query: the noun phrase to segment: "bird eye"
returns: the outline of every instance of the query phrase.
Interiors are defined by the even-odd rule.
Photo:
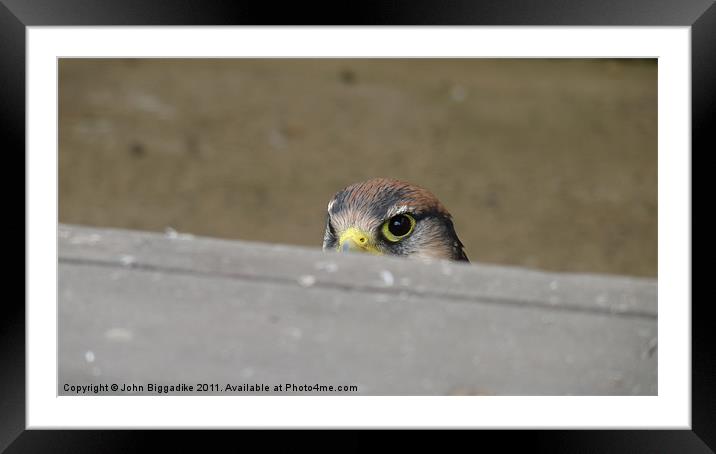
[[[385,238],[392,242],[396,242],[409,235],[413,230],[416,222],[414,218],[407,214],[401,214],[393,217],[386,221],[383,226],[382,231]]]

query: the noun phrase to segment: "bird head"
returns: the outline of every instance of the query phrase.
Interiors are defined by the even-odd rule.
[[[458,238],[454,228],[451,216],[436,197],[426,189],[404,182],[391,179],[377,178],[351,185],[336,193],[329,203],[323,245],[323,250],[334,250],[340,252],[363,252],[380,255],[391,255],[411,257],[468,261],[461,242]]]

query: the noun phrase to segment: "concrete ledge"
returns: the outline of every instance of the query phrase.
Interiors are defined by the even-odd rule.
[[[357,385],[357,392],[280,391],[275,394],[376,395],[630,395],[657,394],[657,287],[656,280],[540,272],[515,268],[442,262],[424,263],[404,259],[332,254],[315,249],[138,232],[61,225],[59,231],[59,395],[76,395],[63,385],[134,384],[144,387],[133,394],[156,394],[147,388],[148,383],[195,385],[192,395],[247,395],[246,385],[348,385]],[[221,391],[195,392],[197,384],[215,384]],[[226,393],[227,383],[237,387]]]

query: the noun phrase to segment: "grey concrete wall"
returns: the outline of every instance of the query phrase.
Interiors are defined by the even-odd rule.
[[[424,263],[403,259],[326,253],[316,249],[200,238],[173,233],[161,234],[60,225],[59,234],[59,349],[58,394],[94,395],[92,385],[103,385],[100,394],[123,394],[122,385],[132,389],[131,394],[156,394],[148,384],[194,386],[189,395],[252,395],[246,386],[267,385],[270,394],[382,395],[655,395],[657,391],[657,282],[651,279],[551,273],[478,264]],[[298,389],[286,393],[286,385],[334,386],[334,391]],[[335,388],[348,385],[358,388],[344,392]]]

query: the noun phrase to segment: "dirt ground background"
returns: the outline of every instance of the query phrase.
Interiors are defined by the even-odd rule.
[[[377,176],[396,177],[425,187],[437,195],[453,215],[457,231],[472,261],[563,271],[610,273],[655,277],[657,273],[657,65],[655,60],[512,60],[438,59],[426,60],[264,59],[213,60],[61,59],[59,65],[59,221],[65,223],[159,231],[169,228],[196,235],[321,247],[327,202],[336,191],[351,183]]]

